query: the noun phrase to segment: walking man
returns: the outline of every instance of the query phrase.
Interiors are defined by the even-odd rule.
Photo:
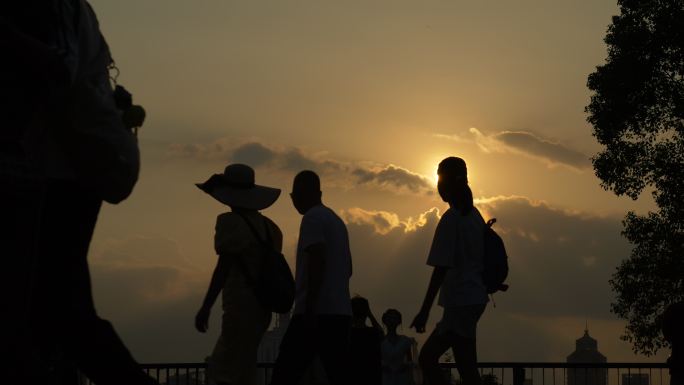
[[[347,370],[351,316],[351,305],[349,291],[349,280],[352,273],[352,266],[347,229],[344,223],[334,211],[324,205],[321,200],[320,180],[316,172],[305,170],[295,176],[291,197],[294,205],[298,212],[303,215],[297,248],[296,267],[296,291],[294,315],[280,346],[280,352],[276,361],[271,385],[292,385],[298,383],[317,355],[321,359],[330,384],[335,385],[348,385]]]

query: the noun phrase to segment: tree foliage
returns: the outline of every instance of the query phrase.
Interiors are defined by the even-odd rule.
[[[660,330],[660,319],[666,305],[684,299],[684,24],[684,0],[619,0],[620,15],[614,16],[605,38],[608,48],[608,56],[605,64],[598,67],[588,78],[588,88],[594,92],[586,109],[596,139],[605,148],[593,158],[594,169],[604,188],[636,200],[645,190],[651,192],[658,209],[643,216],[630,211],[625,218],[623,234],[634,247],[629,258],[622,262],[609,283],[617,296],[611,306],[611,311],[628,321],[623,339],[632,343],[634,352],[650,355],[665,345]]]

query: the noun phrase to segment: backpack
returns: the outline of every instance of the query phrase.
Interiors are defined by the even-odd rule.
[[[242,259],[238,257],[238,263],[241,267],[249,285],[253,288],[255,294],[260,304],[272,312],[283,314],[289,312],[294,302],[295,294],[295,282],[289,266],[282,253],[275,249],[271,238],[270,231],[266,230],[266,240],[262,239],[254,226],[247,219],[244,215],[237,213],[244,220],[259,243],[260,253],[262,257],[262,265],[257,277],[252,277]]]
[[[509,268],[508,265],[508,258],[503,241],[499,235],[492,229],[492,225],[497,222],[495,217],[486,222],[484,233],[484,263],[483,278],[488,294],[492,294],[498,291],[507,291],[509,286],[504,283],[508,275]]]

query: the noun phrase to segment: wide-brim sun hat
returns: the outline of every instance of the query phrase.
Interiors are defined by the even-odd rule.
[[[255,184],[255,174],[252,168],[243,164],[230,164],[225,169],[223,174],[214,174],[205,183],[197,183],[196,186],[220,202],[233,207],[237,207],[255,210],[262,210],[272,205],[278,198],[281,192],[279,189]]]

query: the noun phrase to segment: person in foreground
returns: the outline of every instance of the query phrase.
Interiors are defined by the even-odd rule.
[[[351,305],[349,291],[349,282],[352,272],[352,265],[348,234],[345,224],[334,211],[324,205],[321,200],[320,180],[316,172],[305,170],[295,176],[291,196],[294,206],[299,213],[303,215],[297,248],[296,269],[296,290],[294,315],[280,345],[280,351],[273,370],[272,385],[290,385],[298,383],[316,356],[320,357],[330,384],[335,385],[348,384],[348,357],[351,320]]]
[[[280,190],[255,184],[254,169],[242,164],[231,164],[225,168],[224,173],[213,175],[206,183],[196,185],[219,201],[231,207],[231,211],[217,216],[215,239],[215,248],[218,260],[202,305],[195,318],[195,328],[202,333],[206,332],[211,309],[219,294],[223,293],[223,313],[221,333],[208,363],[208,375],[218,385],[254,385],[256,381],[257,348],[271,321],[271,312],[258,301],[252,286],[263,264],[259,240],[270,240],[273,247],[280,252],[282,248],[282,233],[276,224],[258,211],[271,206],[278,198]]]
[[[461,158],[449,157],[440,162],[438,169],[438,191],[441,198],[451,206],[442,216],[437,226],[427,261],[434,268],[423,304],[411,325],[419,334],[424,332],[431,308],[438,291],[440,292],[439,305],[444,308],[442,318],[423,346],[419,355],[419,363],[423,372],[425,383],[431,385],[448,384],[439,366],[438,360],[446,350],[452,349],[456,365],[464,385],[479,385],[481,381],[477,367],[476,342],[476,327],[488,301],[486,289],[482,276],[483,269],[484,221],[478,210],[474,207],[472,193],[468,185],[466,164]]]
[[[86,0],[59,1],[28,0],[3,3],[3,11],[0,15],[0,48],[6,53],[0,65],[0,103],[2,110],[0,137],[0,239],[3,261],[0,295],[5,324],[0,332],[2,384],[77,384],[83,374],[97,385],[150,385],[158,383],[145,374],[121,340],[110,322],[99,317],[94,304],[88,260],[88,251],[103,201],[117,204],[128,197],[137,181],[139,165],[139,155],[135,131],[143,122],[125,121],[130,107],[118,102],[110,80],[108,68],[113,62],[109,48],[102,34],[94,11]]]

